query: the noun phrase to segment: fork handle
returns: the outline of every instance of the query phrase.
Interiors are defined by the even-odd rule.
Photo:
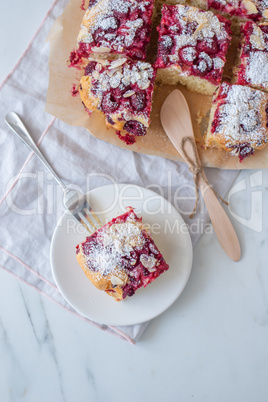
[[[68,189],[58,176],[34,142],[33,139],[20,118],[15,112],[6,113],[5,120],[8,125],[22,140],[35,154],[50,172],[54,177],[65,193]]]

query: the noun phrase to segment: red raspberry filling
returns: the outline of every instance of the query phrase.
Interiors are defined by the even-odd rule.
[[[81,60],[81,58],[88,58],[91,53],[95,53],[97,48],[109,48],[111,53],[120,53],[134,59],[143,60],[146,58],[146,52],[147,46],[150,40],[151,28],[151,20],[153,12],[154,0],[134,0],[130,2],[124,0],[103,0],[99,8],[97,18],[94,12],[98,6],[98,2],[94,1],[90,3],[87,16],[89,18],[91,7],[97,6],[92,13],[95,18],[88,30],[88,35],[83,34],[81,39],[78,43],[78,48],[71,53],[70,60],[71,65],[77,65]],[[105,13],[102,12],[105,8]]]
[[[212,8],[214,9],[230,15],[239,17],[244,18],[249,18],[255,21],[261,20],[262,16],[262,15],[260,11],[256,13],[250,14],[246,8],[242,0],[229,1],[213,0],[207,0],[208,8]],[[255,3],[256,8],[258,9],[258,4]],[[259,1],[260,4],[263,1]]]
[[[135,136],[131,135],[128,132],[126,135],[122,136],[120,131],[116,131],[116,133],[118,137],[121,141],[125,142],[126,145],[133,145],[136,141]]]
[[[166,68],[176,65],[180,66],[184,75],[188,75],[199,76],[206,79],[216,85],[220,83],[224,62],[225,64],[227,50],[230,42],[231,37],[230,22],[221,16],[214,16],[212,13],[185,6],[168,6],[164,5],[162,11],[162,18],[160,26],[157,29],[159,33],[159,38],[158,57],[155,64],[156,68]],[[208,38],[203,35],[198,35],[199,26],[197,22],[188,20],[187,12],[204,13],[210,18],[216,18],[221,24],[221,29],[213,33],[212,29],[210,29]],[[188,38],[192,36],[192,41]],[[202,32],[202,25],[200,30]]]
[[[88,58],[89,53],[89,49],[88,44],[84,43],[80,43],[78,49],[73,50],[70,54],[69,59],[69,67],[75,67],[80,69],[80,66],[83,58]]]
[[[264,63],[266,60],[268,45],[268,25],[257,25],[250,21],[249,21],[241,26],[241,32],[243,36],[243,40],[240,58],[241,62],[238,68],[237,81],[236,83],[243,85],[257,84],[254,79],[252,83],[251,75],[255,76],[256,80],[256,76],[263,77],[258,73],[263,73],[263,71],[258,71],[258,69],[262,70],[263,66],[261,63],[262,57],[264,55]],[[254,34],[254,26],[261,30],[263,34],[261,40],[266,44],[265,49],[261,46],[254,46],[251,40],[251,35]],[[257,62],[257,66],[251,68],[250,64],[252,55],[253,57],[253,61]],[[260,87],[261,85],[261,79],[257,77],[257,81]]]
[[[234,145],[230,146],[231,149],[236,150],[236,152],[239,158],[240,163],[241,162],[248,156],[254,154],[254,150],[250,145],[249,143],[242,143],[238,145]]]
[[[118,83],[115,83],[116,87],[109,85],[102,86],[102,81],[108,77],[109,71],[105,65],[101,65],[95,61],[91,61],[85,68],[85,75],[91,75],[91,92],[97,97],[101,97],[101,101],[98,108],[104,113],[109,124],[114,125],[113,116],[122,114],[122,111],[126,111],[133,116],[138,117],[142,115],[149,119],[152,105],[151,102],[155,75],[154,70],[150,67],[151,72],[147,79],[149,79],[147,89],[141,89],[138,81],[134,79],[130,81],[124,81],[124,71],[129,75],[129,71],[133,74],[138,74],[144,72],[143,66],[149,66],[149,63],[144,63],[138,68],[139,64],[131,61],[127,61],[127,69],[124,70],[125,63],[122,67],[123,76]],[[131,119],[126,121],[123,128],[130,136],[125,137],[120,134],[119,138],[123,140],[129,145],[136,141],[131,136],[142,136],[146,135],[146,127],[138,120]],[[97,71],[97,78],[94,78],[94,72]],[[105,76],[101,81],[100,78],[101,75]],[[123,120],[120,116],[118,120]]]
[[[237,135],[238,137],[236,145],[231,138],[227,147],[237,152],[235,152],[239,157],[240,163],[246,157],[253,154],[254,152],[251,141],[260,146],[262,143],[265,129],[261,127],[261,119],[258,108],[259,99],[263,94],[262,92],[253,90],[249,88],[241,86],[241,87],[225,83],[221,85],[218,95],[212,103],[217,104],[210,130],[213,133],[222,132],[222,126],[225,127],[226,131],[232,131],[232,123],[230,124],[230,122],[239,120],[239,128],[236,123],[236,129],[233,129],[232,135]],[[265,108],[266,118],[266,128],[268,125],[268,101]],[[249,105],[256,104],[256,109],[249,106]],[[238,129],[238,133],[234,132]],[[242,91],[244,87],[245,92]],[[226,129],[229,123],[228,129]]]
[[[146,286],[152,282],[160,275],[168,269],[168,265],[149,234],[142,228],[137,230],[135,236],[136,240],[136,244],[132,245],[131,249],[125,248],[129,251],[124,251],[124,242],[128,240],[125,238],[118,249],[113,246],[113,241],[107,241],[107,236],[109,236],[109,229],[113,226],[125,224],[129,222],[141,222],[141,218],[137,217],[131,207],[126,213],[113,219],[89,237],[82,244],[82,252],[87,261],[87,267],[92,271],[97,272],[101,271],[102,276],[108,276],[116,267],[123,271],[127,274],[127,283],[122,287],[123,295],[123,299],[134,294],[139,287]],[[97,256],[101,256],[98,261],[107,261],[102,268],[96,261]],[[76,249],[76,252],[79,253],[79,244]],[[126,232],[130,237],[129,227]],[[119,238],[114,241],[120,241],[120,233]],[[150,260],[154,262],[150,266]]]

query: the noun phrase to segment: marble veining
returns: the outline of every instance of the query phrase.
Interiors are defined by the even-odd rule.
[[[0,270],[0,388],[3,401],[71,401],[75,400],[101,402],[110,398],[111,393],[116,394],[118,401],[124,401],[126,396],[129,401],[148,400],[153,396],[155,401],[169,400],[175,402],[178,394],[182,400],[214,401],[239,400],[264,402],[268,390],[266,382],[268,372],[267,321],[268,273],[266,268],[268,224],[264,208],[263,230],[259,233],[244,227],[234,220],[234,224],[241,242],[243,259],[238,263],[230,262],[223,253],[215,237],[211,234],[204,235],[194,249],[194,264],[190,280],[183,294],[169,310],[150,324],[135,347],[90,325],[65,311],[30,288]],[[243,201],[246,195],[242,192],[236,200],[242,217],[246,209]],[[268,182],[268,172],[263,171],[263,182]],[[237,180],[241,180],[252,172],[243,172]],[[267,202],[267,193],[264,188],[263,205]],[[141,386],[132,387],[133,381]],[[222,389],[222,383],[229,385]]]

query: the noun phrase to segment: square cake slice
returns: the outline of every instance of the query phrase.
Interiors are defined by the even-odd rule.
[[[111,61],[105,60],[91,60],[85,69],[85,75],[81,78],[80,85],[80,95],[85,108],[91,112],[96,111],[102,112],[106,118],[106,123],[109,127],[113,127],[117,132],[118,136],[128,144],[135,142],[135,136],[142,136],[146,134],[146,128],[149,127],[155,74],[153,67],[148,63],[140,61],[135,62],[123,58]]]
[[[162,20],[158,28],[159,34],[158,56],[155,65],[157,72],[157,80],[165,84],[175,85],[178,83],[185,85],[191,90],[206,94],[212,94],[220,83],[222,78],[223,69],[226,59],[226,55],[231,38],[230,21],[227,21],[224,17],[216,15],[209,11],[204,11],[197,8],[183,5],[164,5],[162,11]]]
[[[76,51],[72,52],[70,58],[71,64],[77,64],[84,58],[92,57],[99,58],[111,58],[111,54],[114,58],[126,56],[133,59],[145,60],[147,47],[150,39],[152,14],[153,14],[154,0],[94,0],[90,2],[89,7],[85,13],[77,40],[78,43]]]
[[[133,208],[129,207],[127,212],[115,218],[103,226],[90,236],[82,243],[77,246],[76,253],[78,262],[86,275],[96,288],[104,291],[118,302],[128,297],[133,295],[141,286],[145,287],[153,281],[169,268],[162,255],[155,244],[149,232],[139,217],[134,213]]]
[[[264,18],[268,18],[268,4],[266,0],[207,0],[207,7],[211,9],[211,8],[219,12],[220,12],[229,17],[236,17],[237,21],[245,21],[245,19],[254,20],[252,21],[257,21]]]
[[[261,91],[245,86],[223,83],[215,94],[212,105],[208,129],[205,141],[206,147],[218,148],[239,156],[240,161],[257,150],[264,148],[268,141],[268,120],[267,116],[268,110],[268,95]]]
[[[234,69],[235,77],[235,84],[247,85],[262,90],[268,91],[268,23],[262,23],[258,24],[251,22],[246,22],[241,28],[242,37],[239,65]]]

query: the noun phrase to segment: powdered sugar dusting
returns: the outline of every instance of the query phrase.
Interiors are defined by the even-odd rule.
[[[252,22],[248,22],[243,25],[242,31],[244,35],[242,43],[241,59],[241,63],[237,70],[238,79],[236,83],[250,85],[257,88],[264,89],[268,89],[268,41],[267,24],[263,23],[258,25]]]
[[[265,88],[268,88],[268,54],[265,52],[260,52],[256,51],[254,52],[250,52],[250,54],[248,62],[246,68],[246,73],[245,71],[247,81],[251,84],[261,86]]]
[[[221,58],[217,57],[213,59],[214,67],[216,69],[222,69],[224,66],[224,62]]]
[[[231,39],[229,28],[229,22],[221,17],[215,15],[209,11],[203,11],[195,7],[191,7],[183,5],[164,5],[162,11],[163,17],[159,28],[160,36],[159,56],[156,62],[156,66],[162,68],[169,66],[176,65],[180,66],[183,75],[191,75],[194,70],[194,75],[204,76],[214,69],[213,76],[209,78],[219,83],[226,57],[227,48]]]
[[[143,20],[140,18],[137,19],[133,21],[129,20],[126,24],[126,28],[122,29],[122,30],[125,34],[124,42],[127,47],[131,46],[131,45],[133,42],[138,28],[141,28],[143,25]]]
[[[168,35],[162,35],[161,38],[161,42],[164,48],[167,49],[171,49],[173,45],[173,42],[172,38]]]
[[[149,30],[148,21],[152,13],[153,0],[99,0],[94,6],[89,8],[86,13],[78,36],[78,41],[79,43],[83,42],[95,46],[107,47],[114,51],[122,52],[126,48],[131,47],[136,39],[137,32],[142,28],[146,30],[148,35],[143,38],[144,43],[148,43],[150,31]],[[143,17],[143,13],[146,13],[146,18]],[[132,14],[134,18],[130,18]]]
[[[111,17],[104,18],[100,19],[99,23],[99,27],[103,29],[104,30],[112,29],[116,29],[118,27],[118,23],[116,19],[115,18],[111,16]]]
[[[206,53],[205,52],[201,52],[199,56],[201,60],[201,62],[203,61],[205,65],[204,72],[207,68],[207,66],[210,70],[212,68],[213,64],[212,58]]]
[[[189,7],[181,5],[177,5],[175,9],[176,9],[176,15],[181,27],[181,31],[180,35],[176,36],[177,43],[180,47],[188,45],[196,46],[198,40],[201,40],[205,38],[213,38],[216,34],[216,36],[219,41],[228,39],[229,35],[226,31],[224,24],[210,11],[204,12],[194,7]],[[189,23],[194,22],[198,25],[191,31],[189,31]]]
[[[263,141],[267,142],[266,127],[266,116],[265,109],[268,98],[263,92],[248,87],[237,85],[230,85],[223,83],[221,87],[223,94],[227,94],[227,96],[218,108],[218,123],[216,127],[215,132],[225,136],[226,141],[230,147],[239,143],[247,143],[250,145],[260,145]],[[262,119],[263,112],[265,117],[264,121]]]
[[[208,0],[208,5],[216,9],[216,10],[220,10],[232,15],[242,16],[246,16],[250,18],[252,14],[254,16],[262,14],[263,16],[267,18],[266,11],[268,7],[268,3],[267,0]]]
[[[112,224],[112,225],[99,232],[97,236],[97,241],[87,250],[86,259],[87,266],[88,264],[94,272],[99,272],[101,276],[106,275],[113,274],[120,277],[120,267],[122,270],[122,258],[127,258],[131,265],[135,265],[137,261],[138,255],[134,252],[134,248],[141,251],[145,243],[145,239],[142,233],[140,225],[137,222],[133,213],[131,213],[125,222]]]
[[[194,47],[190,46],[189,46],[182,49],[181,53],[183,56],[184,60],[188,61],[189,62],[193,62],[195,59],[197,55],[196,49]]]
[[[155,76],[155,70],[149,63],[141,61],[134,61],[126,59],[107,60],[95,59],[89,62],[85,69],[85,75],[81,78],[80,85],[80,93],[82,100],[87,108],[93,111],[97,109],[105,115],[107,125],[112,126],[116,131],[120,139],[124,137],[119,134],[123,130],[134,136],[142,136],[146,135],[146,129],[149,125],[152,106],[152,98]],[[125,139],[129,145],[133,143],[133,139],[129,136]]]
[[[267,49],[268,51],[268,39],[267,34],[265,34],[257,24],[252,24],[253,26],[253,30],[251,35],[250,36],[250,41],[252,48],[252,49],[263,50]]]
[[[157,248],[141,221],[136,215],[131,207],[127,207],[128,211],[122,215],[115,218],[87,238],[85,242],[77,246],[77,252],[78,262],[91,281],[98,289],[103,290],[113,297],[118,301],[124,299],[129,296],[133,296],[137,289],[143,286],[145,287],[169,268],[162,255]]]
[[[111,87],[114,89],[119,88],[124,94],[124,91],[129,92],[128,87],[131,86],[133,87],[136,86],[142,90],[146,89],[151,85],[153,85],[154,70],[152,66],[148,63],[140,61],[136,62],[130,62],[125,59],[125,61],[116,66],[115,62],[111,62],[111,64],[105,67],[102,72],[98,73],[97,81],[94,87],[96,95],[99,99],[99,107],[101,104],[103,93],[109,91]],[[100,59],[99,61],[100,65],[102,62]],[[129,96],[133,95],[132,92]],[[115,68],[109,68],[115,66]]]

